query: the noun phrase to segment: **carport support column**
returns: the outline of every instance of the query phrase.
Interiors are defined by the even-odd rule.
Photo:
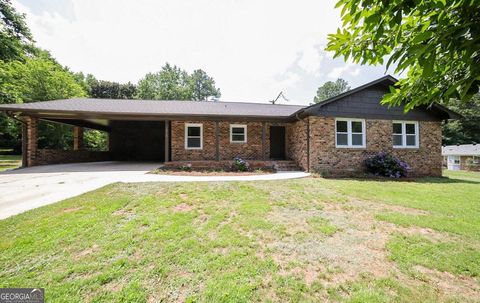
[[[169,136],[170,132],[170,122],[171,121],[167,120],[164,122],[165,126],[165,133],[164,138],[165,136],[164,145],[164,149],[165,147],[164,154],[164,162],[168,162],[170,161],[169,156],[170,152],[169,151],[170,140]]]
[[[22,127],[22,166],[27,167],[34,166],[37,155],[37,145],[38,123],[38,119],[34,117],[26,116],[22,118],[25,123],[24,123]]]
[[[262,135],[261,133],[262,139],[262,159],[265,161],[267,159],[266,152],[266,122],[262,122]]]
[[[83,127],[79,127],[75,126],[73,130],[73,149],[75,150],[79,150],[83,149],[83,143],[84,131]]]

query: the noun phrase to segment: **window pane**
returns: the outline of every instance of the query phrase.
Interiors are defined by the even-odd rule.
[[[347,132],[347,121],[337,121],[336,124],[337,130],[335,131],[340,132]]]
[[[416,144],[416,136],[414,135],[407,135],[406,140],[407,147],[408,146],[415,146]]]
[[[348,145],[348,135],[346,134],[337,134],[337,145],[341,146],[345,146]]]
[[[352,134],[352,145],[356,146],[360,146],[363,145],[363,135],[361,134]]]
[[[232,133],[235,134],[243,134],[245,129],[244,128],[240,128],[234,127],[232,129]]]
[[[356,121],[352,121],[352,132],[355,133],[362,133],[363,129],[362,131],[362,122]]]
[[[406,124],[406,134],[415,134],[415,124]]]
[[[242,142],[245,141],[245,138],[243,134],[232,134],[232,141],[238,142]]]
[[[201,146],[200,142],[200,138],[188,138],[187,144],[188,142],[187,146],[191,148],[200,148]]]
[[[400,123],[393,123],[393,133],[396,134],[402,134],[402,124]]]
[[[201,130],[200,132],[201,128],[200,127],[196,127],[195,125],[195,127],[189,126],[188,129],[188,136],[200,136]]]
[[[403,145],[402,140],[402,135],[393,135],[393,145],[396,146],[401,146]]]

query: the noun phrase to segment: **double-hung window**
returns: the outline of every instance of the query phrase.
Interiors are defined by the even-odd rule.
[[[336,147],[341,148],[365,148],[366,144],[365,127],[365,120],[361,119],[349,119],[337,118],[335,122],[336,132]]]
[[[418,124],[417,122],[399,121],[393,121],[393,148],[419,148]]]
[[[453,155],[449,155],[448,158],[448,163],[453,164],[460,164],[460,156]]]
[[[233,143],[246,143],[247,141],[247,125],[231,124],[230,127],[230,142]]]
[[[185,149],[202,149],[203,147],[203,124],[194,124],[188,123],[186,124],[185,125]]]

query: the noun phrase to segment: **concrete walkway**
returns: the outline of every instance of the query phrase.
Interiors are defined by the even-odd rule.
[[[161,163],[100,162],[65,164],[41,166],[14,170],[0,173],[0,220],[19,213],[45,205],[51,204],[104,186],[116,182],[196,182],[237,181],[280,180],[307,177],[309,173],[299,172],[286,172],[273,174],[242,176],[179,176],[146,174],[150,171],[161,166]]]

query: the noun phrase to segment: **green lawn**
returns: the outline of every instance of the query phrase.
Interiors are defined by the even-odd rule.
[[[0,221],[0,287],[45,287],[47,302],[307,302],[315,301],[350,302],[478,302],[480,297],[480,173],[448,172],[446,178],[429,178],[411,182],[311,178],[295,180],[255,182],[166,184],[162,183],[114,184],[86,194]]]
[[[13,169],[18,167],[21,166],[22,156],[20,155],[6,155],[0,154],[0,171],[3,171],[9,169]]]

